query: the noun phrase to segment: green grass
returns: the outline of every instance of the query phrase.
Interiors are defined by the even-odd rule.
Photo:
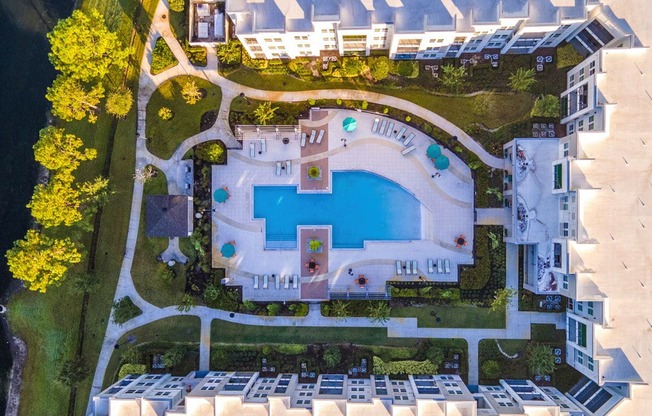
[[[175,149],[186,139],[200,132],[200,126],[201,116],[208,111],[219,111],[222,96],[220,88],[206,80],[196,77],[180,76],[162,83],[152,95],[147,107],[146,124],[146,133],[148,140],[147,149],[157,156],[167,159],[173,155]],[[187,104],[180,93],[184,83],[189,80],[195,81],[198,88],[206,90],[206,96],[193,105]],[[171,109],[174,115],[171,120],[165,121],[158,117],[158,112],[163,106]]]
[[[391,312],[391,316],[396,317],[416,317],[418,321],[418,327],[463,328],[505,328],[505,314],[501,313],[493,312],[489,309],[467,305],[454,306],[436,305],[425,305],[422,307],[394,307]],[[436,322],[435,318],[430,312],[436,312],[438,318],[442,318],[440,322]]]

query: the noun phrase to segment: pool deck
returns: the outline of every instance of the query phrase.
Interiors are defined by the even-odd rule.
[[[214,267],[226,267],[230,285],[242,285],[244,299],[271,300],[320,299],[326,291],[361,293],[368,292],[384,292],[386,280],[403,280],[458,281],[458,265],[472,264],[473,228],[474,224],[473,185],[470,169],[450,151],[441,149],[451,162],[450,168],[434,176],[438,172],[426,155],[426,148],[433,142],[431,138],[406,125],[406,135],[416,134],[411,143],[416,149],[405,156],[401,153],[406,147],[393,136],[405,125],[397,121],[377,115],[347,110],[312,111],[313,119],[300,122],[300,129],[308,135],[305,148],[300,146],[300,138],[291,137],[286,145],[279,137],[266,138],[266,151],[262,152],[260,139],[245,139],[243,149],[229,150],[228,166],[214,166],[212,172],[213,190],[227,185],[232,195],[226,203],[213,203],[212,263]],[[307,227],[300,230],[297,249],[265,249],[264,219],[253,219],[253,185],[294,185],[300,187],[300,192],[330,192],[330,172],[346,170],[362,170],[378,174],[403,186],[421,202],[422,238],[414,241],[366,241],[364,249],[330,249],[330,227]],[[320,265],[319,273],[310,276],[305,268],[307,253],[306,230],[324,240],[324,252],[314,256]],[[297,274],[301,276],[301,286],[297,289],[280,287],[277,291],[272,274],[283,276]],[[427,273],[427,259],[450,259],[450,274]],[[396,275],[396,260],[418,262],[418,274]],[[374,118],[396,123],[390,136],[372,133]],[[223,243],[236,240],[237,256],[231,259],[222,258],[218,251]],[[322,181],[307,181],[307,168],[314,165],[322,166]],[[342,127],[343,119],[350,116],[356,118],[359,127],[353,132],[345,132]],[[321,144],[308,142],[312,129],[325,131]],[[457,248],[453,239],[463,233],[469,242],[467,247]],[[353,280],[359,274],[363,274],[370,280],[366,287],[359,287]],[[261,288],[253,289],[253,275],[260,275]],[[262,276],[270,275],[269,289],[262,289]],[[256,151],[250,158],[250,143],[254,144]],[[282,168],[277,176],[277,162],[282,162]],[[292,173],[286,169],[289,160]]]

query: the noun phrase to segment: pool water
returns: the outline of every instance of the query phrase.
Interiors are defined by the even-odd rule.
[[[254,186],[254,219],[266,218],[266,248],[296,248],[298,225],[332,225],[332,248],[363,248],[364,240],[421,240],[421,223],[420,202],[411,194],[399,185],[385,178],[371,173],[359,171],[347,171],[332,173],[332,194],[297,194],[297,186]]]

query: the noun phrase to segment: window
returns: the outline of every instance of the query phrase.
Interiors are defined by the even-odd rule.
[[[575,84],[575,75],[573,74],[572,73],[569,77],[569,87],[573,87]]]
[[[594,114],[588,117],[588,130],[593,130],[594,128],[595,122],[594,124],[595,118]]]
[[[582,365],[584,364],[584,355],[582,351],[576,350],[576,362]]]
[[[563,145],[563,156],[566,157],[569,155],[569,142],[564,142]]]
[[[569,123],[567,126],[567,130],[568,134],[572,134],[573,133],[575,129],[573,128],[575,127],[573,123]]]
[[[591,301],[590,300],[587,304],[587,314],[591,316],[593,316],[594,312],[594,303]]]
[[[557,163],[554,167],[554,189],[561,189],[562,187],[562,165]]]
[[[592,357],[588,356],[586,358],[586,364],[587,368],[591,371],[594,371],[594,361]]]
[[[579,302],[579,300],[576,304],[576,308],[578,310],[576,311],[583,312],[583,302]]]
[[[593,75],[595,72],[595,61],[592,61],[589,65],[589,75]]]
[[[584,129],[584,120],[578,120],[577,125],[577,130],[579,131],[583,131]]]
[[[560,224],[560,235],[563,237],[568,237],[569,235],[569,224],[568,222],[564,222]]]
[[[568,200],[568,196],[562,196],[560,199],[560,210],[566,211],[569,207]]]
[[[557,268],[561,268],[562,264],[561,265],[562,255],[562,247],[560,243],[553,243],[553,267]]]
[[[585,348],[586,348],[587,344],[587,326],[584,324],[578,321],[577,326],[577,332],[578,330],[577,339],[577,344]]]
[[[568,290],[569,285],[568,280],[568,276],[566,275],[564,275],[562,279],[562,286],[563,290]]]
[[[579,72],[579,80],[580,82],[584,80],[585,76],[585,68],[581,68]]]

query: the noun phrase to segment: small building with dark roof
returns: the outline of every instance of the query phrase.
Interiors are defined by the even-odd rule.
[[[146,237],[187,237],[191,235],[193,230],[193,225],[192,214],[193,210],[192,197],[181,195],[146,195]]]

